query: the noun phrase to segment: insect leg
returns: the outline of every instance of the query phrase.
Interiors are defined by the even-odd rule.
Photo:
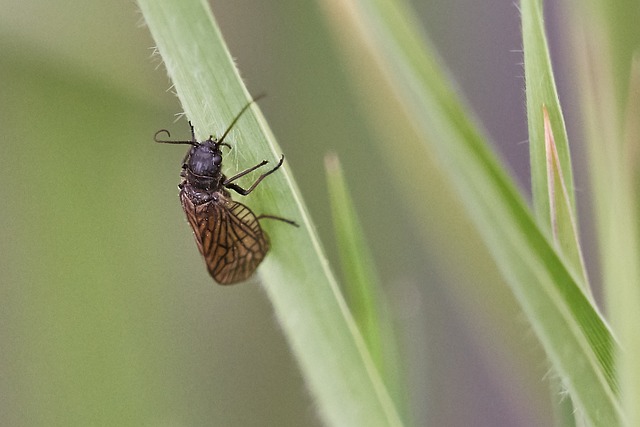
[[[258,164],[231,177],[226,179],[223,183],[225,186],[235,180],[267,164],[269,162],[266,160],[264,160]]]
[[[277,216],[265,214],[264,214],[257,216],[256,219],[272,219],[281,221],[287,223],[296,227],[300,227],[299,226],[296,222]]]
[[[189,124],[192,138],[192,142],[197,142],[195,135],[194,128],[190,120],[188,123]]]
[[[283,154],[278,164],[271,170],[261,175],[248,189],[244,189],[236,184],[232,183],[232,181],[247,174],[256,169],[266,164],[268,161],[264,161],[259,164],[240,173],[224,181],[223,184],[226,188],[231,189],[242,195],[247,195],[256,188],[257,185],[267,176],[274,172],[282,166],[284,160],[284,156]]]

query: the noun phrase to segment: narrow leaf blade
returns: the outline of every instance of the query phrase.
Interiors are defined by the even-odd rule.
[[[277,317],[300,365],[308,385],[317,400],[321,415],[329,425],[374,426],[401,426],[402,422],[352,317],[329,267],[299,192],[286,165],[252,193],[251,207],[259,212],[276,213],[301,223],[302,228],[296,228],[283,224],[265,223],[266,230],[271,232],[272,249],[259,271],[265,290],[274,306]],[[186,114],[193,123],[199,136],[219,135],[250,97],[241,80],[206,2],[193,0],[139,0],[139,4]],[[264,119],[254,105],[243,117],[229,137],[236,147],[226,164],[232,164],[234,160],[252,165],[263,159],[277,159],[281,152]]]
[[[586,283],[586,271],[580,246],[575,215],[560,160],[547,108],[543,106],[543,114],[548,192],[550,221],[553,239],[556,245],[565,256],[569,265],[576,266],[575,273],[579,275],[582,283]],[[589,286],[583,290],[593,300]]]
[[[426,145],[435,152],[443,168],[447,170],[462,200],[512,288],[549,358],[575,397],[585,409],[587,419],[595,425],[617,425],[622,415],[616,395],[617,386],[613,371],[613,352],[616,342],[603,318],[582,291],[583,286],[556,252],[548,237],[550,233],[540,229],[509,176],[488,147],[484,138],[444,78],[444,73],[434,54],[430,52],[405,5],[399,1],[347,1],[325,0],[323,4],[349,52],[356,50],[369,52],[369,61],[350,62],[358,80],[364,79],[367,73],[379,72],[393,89]],[[381,102],[372,93],[368,106]],[[415,186],[428,188],[429,182],[415,182]],[[394,156],[393,150],[385,150],[386,155]]]
[[[367,245],[353,205],[351,197],[347,189],[339,159],[336,154],[330,154],[325,157],[325,166],[333,220],[344,277],[344,288],[347,300],[356,322],[362,333],[374,361],[400,408],[407,408],[402,391],[404,388],[401,384],[401,374],[397,359],[398,351],[392,327],[393,323],[376,271],[375,263]]]

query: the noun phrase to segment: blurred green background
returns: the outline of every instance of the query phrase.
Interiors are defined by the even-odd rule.
[[[152,56],[152,41],[134,2],[81,2],[0,0],[0,139],[0,425],[300,426],[320,425],[314,405],[258,281],[228,288],[216,286],[205,271],[179,203],[176,184],[185,149],[152,143],[154,131],[168,127],[176,137],[189,135],[185,119],[175,120],[181,110],[159,58]],[[434,207],[433,216],[418,225],[402,211],[405,201],[391,183],[385,157],[371,142],[375,136],[358,104],[346,71],[317,3],[294,0],[219,0],[211,6],[251,93],[269,93],[260,105],[285,152],[333,265],[337,265],[322,160],[328,151],[337,151],[394,312],[401,341],[416,425],[535,426],[550,424],[550,397],[544,377],[548,369],[538,345],[481,244],[437,169],[432,171],[434,188],[415,190],[416,197],[428,198]],[[518,10],[511,2],[455,2],[419,2],[414,5],[458,84],[525,188],[528,169]],[[425,228],[432,237],[427,246],[419,236]]]

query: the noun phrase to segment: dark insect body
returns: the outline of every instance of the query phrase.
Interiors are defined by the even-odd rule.
[[[229,178],[222,173],[222,155],[221,146],[232,147],[223,141],[238,120],[255,100],[249,102],[234,119],[219,140],[211,136],[207,140],[200,142],[196,140],[193,126],[190,124],[192,137],[191,141],[176,141],[158,140],[158,134],[165,132],[170,138],[170,133],[164,129],[157,131],[153,139],[158,143],[179,144],[187,144],[192,146],[184,159],[181,172],[180,199],[188,221],[193,230],[198,247],[205,260],[209,272],[215,281],[222,285],[234,284],[250,278],[266,255],[270,247],[269,238],[260,225],[259,219],[273,219],[282,221],[297,227],[295,222],[273,215],[255,215],[246,205],[233,201],[228,190],[232,190],[243,196],[250,194],[263,179],[280,168],[284,160],[284,155],[273,169],[261,175],[249,188],[245,189],[238,185],[234,181],[267,164],[266,160]]]

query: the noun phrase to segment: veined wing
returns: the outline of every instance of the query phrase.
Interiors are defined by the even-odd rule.
[[[204,204],[194,205],[186,195],[181,194],[182,204],[189,222],[193,229],[198,247],[204,258],[211,276],[219,283],[223,285],[234,284],[248,279],[255,271],[264,258],[270,247],[268,237],[262,229],[257,218],[247,206],[221,196],[218,200],[212,200]]]

